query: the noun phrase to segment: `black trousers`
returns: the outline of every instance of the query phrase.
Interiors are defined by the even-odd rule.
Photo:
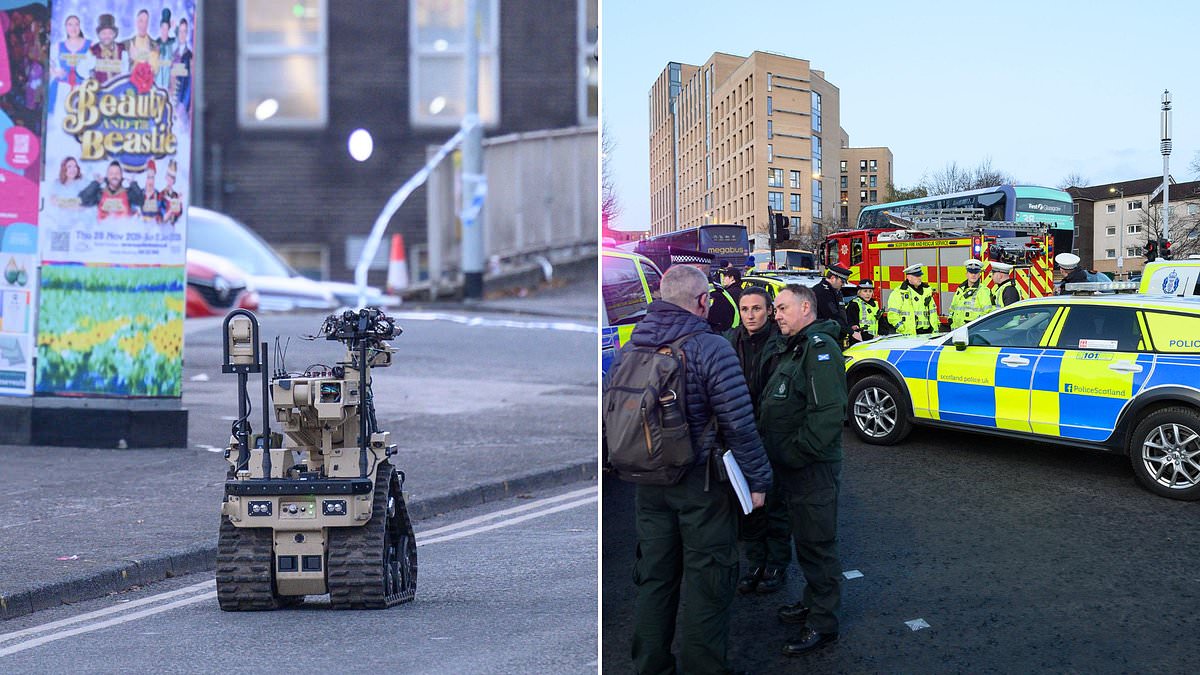
[[[776,470],[775,477],[780,482],[787,501],[798,562],[806,580],[802,601],[810,610],[807,625],[820,633],[835,633],[839,631],[842,571],[837,548],[837,505],[840,488],[841,462],[815,462],[801,469],[782,468]]]

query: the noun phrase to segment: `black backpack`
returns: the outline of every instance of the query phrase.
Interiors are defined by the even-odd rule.
[[[619,478],[633,483],[664,486],[677,484],[694,462],[695,455],[686,418],[685,359],[682,344],[698,333],[692,333],[658,348],[628,345],[621,351],[619,360],[608,375],[609,383],[603,395],[603,432],[609,465]]]

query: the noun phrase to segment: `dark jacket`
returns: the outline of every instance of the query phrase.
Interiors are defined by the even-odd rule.
[[[719,334],[736,327],[741,324],[737,302],[728,289],[718,284],[710,284],[710,306],[707,321],[714,332]]]
[[[849,329],[850,325],[842,299],[842,291],[834,288],[827,278],[823,278],[812,289],[816,297],[816,315],[818,320],[833,320],[838,324],[839,332],[834,334],[834,337],[840,339],[849,335]]]
[[[774,320],[768,320],[767,325],[756,334],[752,335],[747,331],[744,324],[725,333],[724,337],[729,340],[736,353],[749,389],[753,406],[757,413],[762,390],[771,372],[770,356],[775,354],[783,343],[783,338]]]
[[[847,406],[847,391],[843,356],[837,340],[838,327],[835,322],[817,320],[798,333],[787,338],[780,351],[778,364],[764,388],[758,414],[758,426],[772,462],[789,468],[802,468],[815,462],[833,462],[842,460],[842,432]]]
[[[646,316],[638,323],[631,336],[631,343],[640,346],[662,346],[690,333],[700,333],[683,343],[686,373],[687,420],[697,453],[696,464],[700,465],[707,460],[707,449],[727,446],[733,453],[752,492],[766,492],[772,484],[771,468],[756,429],[751,399],[736,355],[728,341],[711,331],[705,320],[672,303],[656,300],[649,305]],[[716,416],[716,429],[709,429],[709,421]]]
[[[1065,289],[1065,285],[1069,283],[1074,283],[1087,282],[1088,278],[1086,270],[1081,267],[1077,267],[1062,279],[1058,292],[1058,294],[1069,294],[1070,292]]]

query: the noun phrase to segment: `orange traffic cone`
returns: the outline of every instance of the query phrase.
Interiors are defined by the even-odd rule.
[[[407,288],[409,279],[405,253],[404,241],[401,234],[394,234],[392,238],[387,277],[387,291],[393,294],[399,290]]]

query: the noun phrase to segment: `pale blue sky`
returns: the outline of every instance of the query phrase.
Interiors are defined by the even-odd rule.
[[[1171,173],[1178,182],[1198,178],[1187,168],[1200,150],[1200,6],[1193,2],[1017,1],[995,3],[856,0],[745,2],[697,0],[601,0],[601,91],[603,124],[616,146],[609,161],[622,210],[617,229],[647,229],[649,220],[648,135],[648,94],[652,83],[670,60],[699,66],[715,51],[745,56],[758,49],[809,60],[841,93],[841,122],[854,146],[888,145],[894,154],[895,183],[908,188],[953,160],[970,168],[990,156],[993,168],[1010,173],[1023,183],[1055,186],[1069,173],[1079,173],[1092,184],[1161,175],[1160,93],[1169,88],[1174,108]]]

